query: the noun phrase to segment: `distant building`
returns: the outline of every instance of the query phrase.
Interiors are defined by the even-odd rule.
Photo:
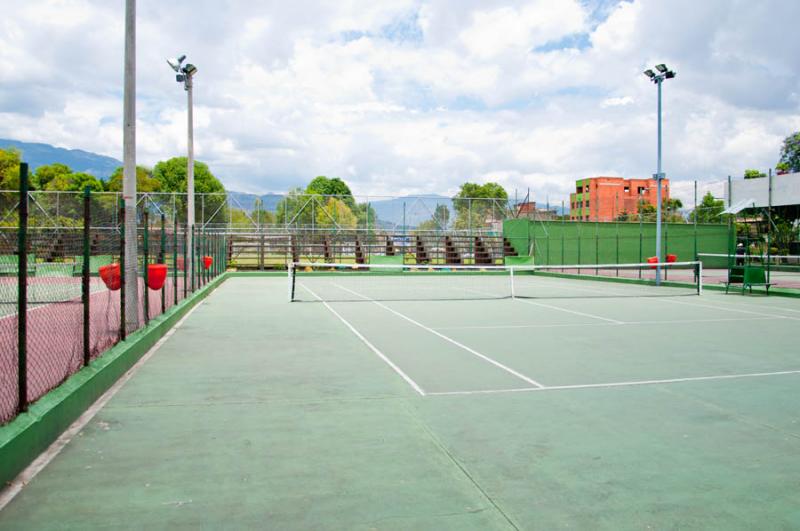
[[[558,216],[556,210],[538,209],[535,201],[525,201],[527,202],[516,203],[516,218],[527,218],[545,221],[557,219]]]
[[[570,195],[570,220],[581,221],[613,221],[623,214],[634,215],[638,213],[638,205],[640,200],[657,207],[657,190],[656,181],[652,179],[626,179],[619,177],[607,177],[600,176],[576,180],[576,192]],[[665,178],[662,182],[662,201],[669,200],[669,180]]]

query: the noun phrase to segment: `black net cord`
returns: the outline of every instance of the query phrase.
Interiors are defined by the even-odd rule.
[[[18,264],[18,385],[18,399],[17,412],[21,413],[27,411],[27,295],[28,273],[27,247],[28,213],[28,163],[21,163],[19,173],[20,192],[19,201]]]

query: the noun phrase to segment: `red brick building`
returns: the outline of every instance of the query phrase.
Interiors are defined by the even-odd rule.
[[[619,177],[607,177],[597,176],[576,181],[576,192],[570,195],[570,220],[581,221],[613,221],[624,213],[635,215],[638,211],[639,201],[644,201],[657,207],[657,190],[656,181],[652,179],[626,179]],[[669,180],[665,178],[662,182],[662,200],[667,201],[669,197]]]

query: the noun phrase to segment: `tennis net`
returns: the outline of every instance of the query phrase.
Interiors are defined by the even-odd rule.
[[[701,253],[696,257],[703,263],[703,267],[707,269],[727,269],[731,266],[740,265],[749,265],[767,267],[774,271],[795,272],[800,273],[800,255],[786,255],[746,254],[742,255],[730,254],[723,254]]]
[[[702,293],[702,265],[698,262],[676,262],[655,264],[541,265],[497,266],[378,264],[343,264],[299,262],[289,265],[289,301],[328,302],[415,300],[469,300],[519,298],[600,298],[673,296],[694,295]],[[657,286],[656,275],[660,272],[662,281]]]

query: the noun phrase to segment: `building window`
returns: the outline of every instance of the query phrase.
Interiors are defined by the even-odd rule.
[[[576,188],[577,193],[582,193],[583,189],[582,191],[582,186],[577,186],[577,190]]]
[[[638,195],[642,195],[644,192],[645,191],[645,187],[639,186],[637,189],[637,191]]]
[[[585,206],[587,208],[588,208],[590,204],[588,199],[587,201],[586,199]]]
[[[629,193],[630,191],[630,186],[624,186],[624,191],[625,193]]]

